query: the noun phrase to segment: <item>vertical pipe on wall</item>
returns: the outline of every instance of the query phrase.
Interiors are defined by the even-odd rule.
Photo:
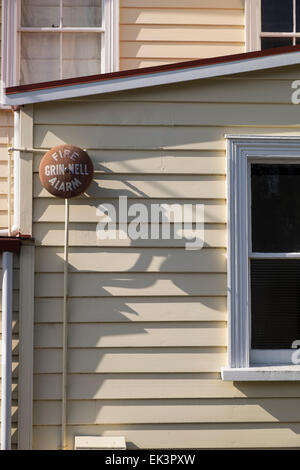
[[[3,252],[2,261],[3,280],[2,281],[2,362],[1,401],[1,450],[11,450],[11,400],[12,378],[12,314],[13,292],[13,254],[10,252]]]
[[[11,234],[11,155],[12,153],[9,149],[8,151],[8,179],[7,177],[8,183],[8,236],[12,235]]]
[[[63,294],[63,348],[62,371],[62,424],[61,435],[62,449],[67,449],[67,356],[68,340],[67,336],[68,332],[68,313],[67,309],[68,291],[68,256],[69,234],[69,203],[68,199],[65,199],[65,229],[64,252],[64,271]]]

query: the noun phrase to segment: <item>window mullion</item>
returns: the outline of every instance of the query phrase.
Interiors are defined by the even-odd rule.
[[[294,32],[293,39],[293,44],[295,47],[296,43],[296,35],[295,37],[296,33],[296,0],[293,0],[293,34]]]
[[[294,253],[290,252],[286,253],[273,253],[257,252],[253,252],[249,254],[249,258],[254,259],[300,259],[300,253]]]

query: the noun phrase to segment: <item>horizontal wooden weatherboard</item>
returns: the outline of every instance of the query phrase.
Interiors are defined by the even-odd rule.
[[[113,247],[167,247],[185,247],[186,240],[180,239],[176,240],[172,238],[168,240],[153,240],[149,239],[145,240],[141,240],[121,239],[118,233],[118,226],[117,229],[116,239],[112,239],[99,240],[96,235],[96,223],[85,224],[75,223],[70,223],[69,228],[69,246],[90,246]],[[64,223],[33,223],[33,235],[37,246],[64,246]],[[204,246],[214,248],[223,247],[227,248],[227,229],[225,224],[204,224]]]
[[[201,274],[169,274],[161,273],[157,274],[147,273],[71,273],[69,276],[69,297],[95,297],[118,296],[162,296],[166,295],[171,296],[177,296],[202,295],[206,296],[215,295],[223,296],[227,294],[226,278],[226,274],[213,274],[209,273]],[[35,295],[38,297],[55,297],[63,295],[63,274],[57,274],[53,273],[43,274],[36,274],[36,282]]]
[[[184,249],[163,249],[143,248],[137,249],[131,248],[109,249],[105,249],[100,248],[71,248],[69,252],[68,264],[70,272],[88,271],[97,272],[196,272],[219,272],[226,273],[226,250],[222,248],[220,249],[206,249],[189,251]],[[36,272],[63,272],[64,266],[64,253],[62,248],[48,248],[37,248],[36,253]]]
[[[99,102],[81,102],[82,114],[77,113],[79,102],[64,102],[57,107],[51,106],[48,112],[42,107],[38,116],[38,125],[49,124],[75,125],[108,126],[120,125],[127,126],[168,126],[172,125],[181,126],[234,126],[242,124],[246,126],[255,125],[282,125],[286,122],[296,122],[298,107],[291,102],[291,96],[292,90],[285,81],[284,95],[281,99],[286,101],[281,103],[262,103],[260,111],[257,115],[258,100],[260,95],[256,96],[252,95],[253,103],[235,102],[224,102],[218,103],[213,93],[215,86],[205,87],[206,93],[206,102],[181,102],[179,97],[173,102],[155,101],[155,93],[152,102],[146,100],[127,102],[105,101],[105,105],[99,106]],[[224,86],[233,87],[234,81],[224,80]],[[218,91],[223,90],[222,82],[218,81]],[[284,117],[290,115],[291,121],[286,121]],[[199,82],[197,88],[201,89],[203,83]],[[239,81],[235,87],[239,90]],[[227,95],[223,92],[223,101]],[[260,87],[258,80],[255,85]],[[207,102],[210,96],[212,102]],[[165,100],[169,95],[165,93]],[[269,111],[274,110],[274,115]],[[257,119],[255,122],[255,110]],[[171,93],[169,99],[173,98]],[[188,94],[186,101],[190,98]]]
[[[212,199],[226,198],[226,186],[225,177],[218,175],[191,176],[187,177],[162,175],[161,177],[155,175],[133,176],[119,176],[115,175],[111,176],[107,175],[104,176],[97,174],[87,191],[88,196],[95,198],[112,198],[122,196],[126,196],[130,198],[142,197],[143,198],[170,198],[175,197],[179,199],[182,198],[214,198]],[[49,192],[43,188],[38,175],[35,175],[34,182],[34,196],[49,197]]]
[[[74,435],[93,435],[116,436],[124,435],[128,444],[127,449],[134,449],[139,448],[146,449],[182,449],[183,443],[187,442],[190,449],[252,449],[274,448],[272,449],[298,448],[300,441],[300,423],[252,423],[202,424],[198,423],[192,424],[155,424],[141,425],[95,425],[73,426],[68,427],[68,448],[73,449]],[[34,426],[33,433],[33,449],[58,449],[60,441],[60,426]]]
[[[152,8],[168,8],[172,9],[177,8],[186,8],[201,9],[205,8],[226,9],[231,9],[235,8],[242,9],[244,8],[244,4],[243,0],[226,0],[226,4],[223,0],[185,0],[184,4],[181,0],[143,0],[143,3],[141,4],[140,0],[121,0],[121,8],[127,7]]]
[[[244,42],[239,43],[233,42],[229,43],[223,42],[214,43],[210,42],[202,43],[184,43],[178,42],[174,43],[158,42],[154,41],[150,42],[121,41],[120,46],[120,53],[121,57],[150,58],[162,58],[166,57],[175,59],[174,62],[179,62],[181,58],[186,58],[191,60],[196,59],[235,54],[239,54],[244,52]]]
[[[201,219],[196,219],[196,213],[197,205],[204,206],[204,222],[208,224],[227,223],[226,203],[224,198],[220,200],[196,199],[190,199],[186,200],[166,198],[167,199],[157,199],[140,197],[139,200],[128,198],[127,205],[128,209],[135,204],[143,204],[143,211],[147,210],[145,225],[151,221],[151,209],[155,210],[157,215],[158,203],[162,211],[171,223],[176,222],[180,222],[185,210],[189,211],[186,222],[195,222],[202,223]],[[101,214],[105,208],[105,205],[110,204],[114,208],[109,207],[116,215],[116,223],[132,223],[139,213],[135,214],[131,216],[121,211],[121,217],[119,209],[119,200],[115,198],[102,199],[99,192],[99,197],[95,198],[89,198],[84,195],[80,198],[77,198],[69,202],[69,220],[73,223],[93,223],[97,224],[101,219]],[[65,213],[64,200],[59,198],[41,198],[33,200],[33,222],[64,222]],[[161,218],[156,222],[154,219],[153,223],[162,222]],[[162,204],[168,205],[170,207],[163,208]],[[100,205],[101,213],[96,210]],[[185,205],[189,205],[193,207],[189,207],[185,209]],[[174,204],[174,214],[171,209]],[[155,209],[152,205],[156,205]]]
[[[199,348],[144,348],[116,348],[70,349],[68,353],[68,373],[75,373],[171,373],[212,373],[221,372],[221,368],[227,364],[227,355],[226,348],[201,347]],[[62,350],[58,349],[36,348],[34,352],[34,373],[62,373]]]
[[[178,43],[193,42],[219,42],[220,38],[225,42],[244,42],[245,36],[244,27],[220,26],[216,27],[212,26],[201,26],[203,27],[188,25],[143,25],[142,27],[139,25],[122,25],[120,29],[120,41],[136,41],[139,43],[144,41],[159,42],[164,41],[172,43],[173,41]]]
[[[225,297],[207,297],[175,298],[169,297],[156,299],[152,297],[133,298],[121,297],[115,298],[111,297],[101,298],[77,298],[68,300],[68,316],[69,322],[76,322],[80,323],[91,322],[108,323],[115,322],[172,322],[180,321],[185,323],[195,321],[227,321],[227,298]],[[35,300],[35,321],[38,323],[58,323],[62,322],[63,303],[62,298],[39,298]]]
[[[132,8],[122,8],[120,14],[120,24],[168,24],[205,25],[244,25],[244,11],[240,9],[225,10],[201,9],[158,9],[154,8],[150,9]]]
[[[161,151],[112,150],[100,151],[89,151],[89,155],[93,162],[94,170],[105,174],[118,173],[127,174],[183,174],[187,175],[192,174],[194,175],[199,174],[205,175],[212,174],[219,174],[224,175],[226,172],[226,163],[225,152],[204,152],[177,151],[173,152]],[[43,154],[35,154],[33,165],[35,173],[39,171],[39,167]]]
[[[160,86],[129,90],[125,91],[88,97],[74,98],[64,102],[68,108],[69,102],[79,102],[83,104],[88,102],[92,104],[98,102],[116,102],[123,103],[130,106],[133,102],[156,103],[175,103],[188,104],[217,103],[224,104],[229,103],[262,104],[291,104],[292,81],[299,78],[299,73],[294,66],[290,66],[279,69],[270,69],[269,71],[255,72],[224,77],[211,78]],[[47,108],[43,102],[37,106],[37,123],[47,123]],[[49,107],[49,115],[50,123],[55,123],[55,105],[46,103]],[[68,119],[75,120],[83,119],[77,116],[69,116]],[[63,102],[59,107],[60,110],[63,106]],[[123,115],[122,108],[120,110],[122,117]],[[128,59],[130,63],[133,59]]]
[[[137,323],[133,323],[124,323],[104,324],[95,323],[85,324],[69,324],[68,331],[68,348],[137,347],[186,347],[199,346],[204,347],[209,346],[217,347],[221,346],[225,347],[227,338],[226,322],[207,322],[191,323],[186,325],[182,323],[161,323],[157,324]],[[52,324],[40,324],[35,326],[35,347],[51,348],[54,347],[58,348],[62,347],[62,325]]]
[[[73,400],[68,403],[68,425],[113,424],[148,424],[153,423],[157,424],[172,423],[254,423],[291,422],[299,423],[300,417],[300,411],[297,405],[299,400],[291,398],[285,399],[220,399],[161,400],[143,400],[117,401],[109,400],[77,401]],[[33,420],[34,425],[61,425],[61,401],[39,401],[34,403]]]
[[[254,398],[300,398],[300,384],[296,382],[255,382],[236,383],[223,381],[219,378],[208,378],[211,374],[108,374],[99,374],[70,374],[68,378],[68,400],[147,399],[156,399],[160,400],[171,399],[205,398],[209,399],[226,398],[241,398],[245,399]],[[61,400],[62,388],[62,374],[35,374],[34,379],[34,399],[39,401],[46,400]]]
[[[62,134],[62,128],[58,125],[35,125],[34,146],[38,148],[43,147],[49,148],[68,142],[75,142],[78,146],[88,149],[103,149],[107,148],[118,149],[166,149],[171,150],[172,148],[180,150],[214,150],[218,151],[226,149],[226,143],[225,134],[232,134],[241,133],[245,135],[267,135],[271,136],[278,135],[290,136],[295,134],[300,126],[298,124],[294,127],[282,127],[278,128],[273,126],[269,119],[265,127],[258,126],[248,127],[242,127],[238,126],[234,127],[180,127],[172,126],[168,127],[154,126],[132,126],[128,127],[116,126],[87,126],[84,128],[81,126],[65,126]]]
[[[298,107],[291,102],[292,91],[287,82],[284,89],[285,95],[281,99],[287,103],[258,103],[258,97],[251,95],[253,99],[252,103],[237,102],[233,103],[218,103],[216,97],[211,94],[211,103],[152,102],[125,102],[121,104],[115,101],[107,102],[100,107],[99,102],[93,103],[82,103],[82,114],[77,113],[78,103],[74,102],[65,104],[61,112],[53,107],[53,112],[60,113],[58,118],[50,112],[43,120],[49,119],[49,124],[57,125],[57,123],[72,125],[111,126],[209,126],[252,126],[286,126],[288,122],[297,125]],[[81,132],[88,132],[85,128]],[[219,84],[219,90],[223,88]],[[259,82],[255,85],[260,87]]]

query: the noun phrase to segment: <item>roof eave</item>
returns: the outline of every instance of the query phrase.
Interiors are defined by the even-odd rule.
[[[151,74],[151,69],[147,69],[147,73],[129,74],[122,76],[122,74],[113,74],[108,78],[99,76],[99,80],[87,81],[83,81],[71,84],[63,83],[60,85],[51,85],[51,81],[46,88],[36,86],[31,89],[18,92],[18,87],[4,95],[4,104],[14,106],[78,97],[87,96],[148,87],[224,76],[268,69],[292,65],[296,65],[300,63],[300,49],[298,45],[292,48],[287,48],[276,51],[272,50],[269,54],[242,54],[238,56],[231,56],[233,60],[216,61],[211,64],[197,66],[195,61],[193,66],[182,63],[180,67],[167,70],[157,71],[157,67],[153,67],[153,71]]]

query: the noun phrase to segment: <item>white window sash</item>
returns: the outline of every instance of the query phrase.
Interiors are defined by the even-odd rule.
[[[228,365],[232,368],[247,368],[251,365],[250,318],[250,278],[249,259],[251,242],[249,238],[251,224],[250,215],[250,185],[249,168],[251,162],[266,162],[271,163],[272,161],[288,163],[297,160],[300,164],[300,137],[276,137],[238,136],[227,136],[228,142],[227,146],[228,178],[228,260],[228,313],[229,317],[228,330]],[[294,256],[289,252],[288,254],[276,254],[276,258],[283,257],[299,257],[298,253]],[[271,363],[277,363],[281,359],[274,352]],[[260,257],[267,257],[273,255],[262,253]]]

